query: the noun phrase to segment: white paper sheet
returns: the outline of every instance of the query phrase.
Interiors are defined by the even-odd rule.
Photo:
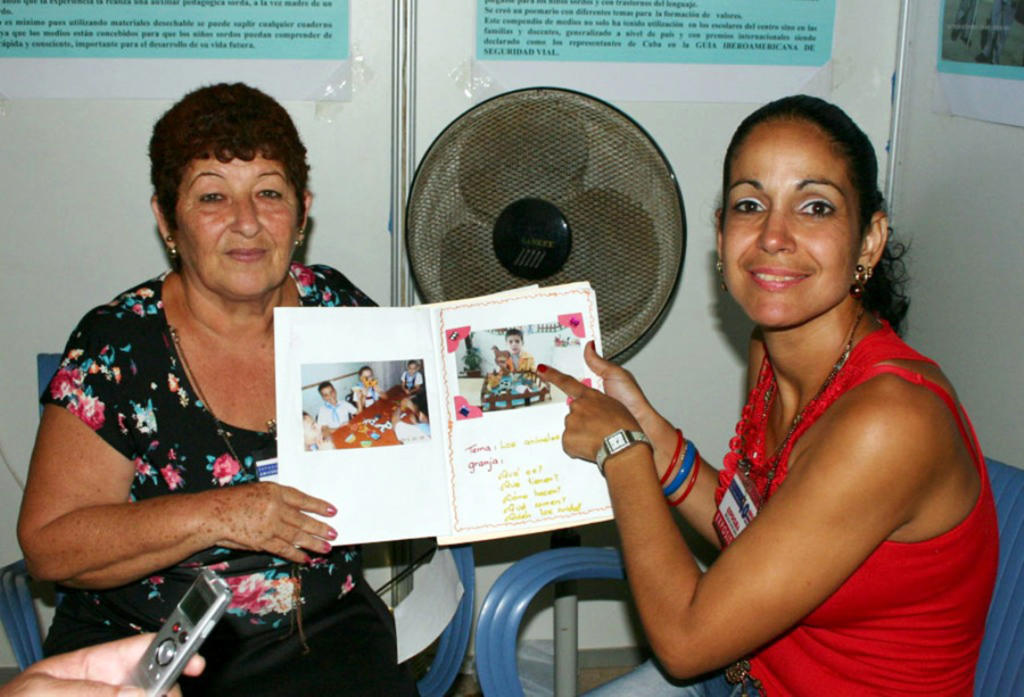
[[[441,547],[435,553],[430,562],[417,569],[413,575],[413,591],[394,609],[398,648],[398,661],[402,662],[421,652],[433,642],[449,624],[455,613],[464,591],[452,554],[448,549]]]

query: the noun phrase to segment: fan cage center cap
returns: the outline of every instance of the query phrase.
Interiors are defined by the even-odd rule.
[[[562,213],[555,205],[538,198],[522,198],[508,205],[496,219],[493,229],[493,245],[497,259],[509,272],[521,278],[535,280],[546,278],[561,270],[569,256],[572,236],[568,222]]]

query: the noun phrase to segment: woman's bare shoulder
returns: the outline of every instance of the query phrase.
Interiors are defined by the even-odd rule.
[[[812,438],[823,443],[851,441],[857,444],[857,450],[866,450],[878,459],[905,458],[911,467],[916,463],[923,468],[934,461],[934,457],[949,449],[951,440],[957,436],[956,424],[948,407],[929,388],[889,373],[883,373],[869,379],[845,393],[824,413]]]
[[[947,530],[969,511],[976,497],[979,480],[970,453],[950,409],[928,388],[892,374],[881,374],[870,379],[846,393],[833,404],[807,434],[807,442],[798,454],[795,449],[792,464],[798,475],[802,465],[812,461],[824,479],[834,483],[877,492],[879,504],[884,499],[890,503],[895,525],[891,538],[911,541],[931,537]],[[941,372],[935,369],[928,379],[941,377]]]

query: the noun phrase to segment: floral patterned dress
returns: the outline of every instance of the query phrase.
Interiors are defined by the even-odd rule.
[[[66,589],[46,641],[46,653],[56,653],[159,628],[202,567],[212,568],[224,577],[235,594],[229,609],[201,650],[208,662],[200,681],[182,680],[186,693],[297,694],[299,689],[315,689],[325,694],[415,694],[406,673],[395,665],[394,628],[386,607],[364,583],[357,548],[342,546],[302,567],[269,555],[214,547],[200,551],[176,565],[120,587],[101,591]],[[162,276],[134,287],[87,314],[73,332],[58,370],[40,400],[67,408],[135,466],[130,501],[257,482],[256,459],[275,447],[273,434],[229,426],[232,444],[241,461],[232,456],[189,380],[172,341],[161,298]],[[330,267],[293,264],[290,270],[303,306],[355,306],[375,304],[340,273]]]

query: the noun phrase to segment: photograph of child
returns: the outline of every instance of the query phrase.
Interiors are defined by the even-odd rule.
[[[307,451],[329,450],[334,448],[333,443],[327,434],[328,426],[320,426],[308,412],[303,412],[303,435],[304,449]]]
[[[406,370],[401,374],[401,385],[404,393],[413,403],[425,420],[428,412],[421,362],[415,359],[408,361]]]
[[[339,402],[337,391],[330,381],[323,381],[316,388],[323,401],[317,414],[316,423],[322,431],[324,435],[328,435],[348,422],[352,416],[360,410],[353,404],[347,401]]]
[[[535,371],[536,364],[532,355],[523,349],[524,340],[522,330],[514,327],[507,330],[505,338],[507,348],[511,355],[512,366],[514,371],[522,372],[529,371]]]
[[[430,428],[426,408],[426,390],[423,378],[421,358],[408,360],[307,364],[301,366],[302,396],[303,449],[308,452],[340,449],[398,445],[429,440]]]
[[[555,322],[506,327],[497,327],[478,330],[474,328],[457,349],[455,358],[458,369],[459,394],[471,405],[480,407],[484,412],[499,411],[538,405],[565,399],[565,395],[542,380],[536,372],[537,363],[545,363],[570,374],[582,374],[584,366],[580,341],[571,330]]]

